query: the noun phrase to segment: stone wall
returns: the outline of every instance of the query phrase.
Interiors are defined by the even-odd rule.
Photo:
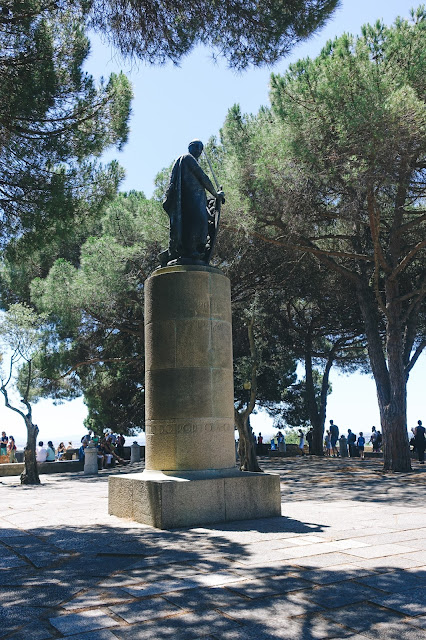
[[[70,461],[61,461],[46,463],[39,463],[38,468],[39,474],[46,474],[70,472],[78,472],[83,470],[83,464],[76,460]],[[24,471],[24,463],[8,463],[0,465],[0,477],[13,476],[18,476]]]

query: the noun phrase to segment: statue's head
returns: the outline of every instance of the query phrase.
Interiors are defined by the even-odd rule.
[[[203,150],[203,144],[201,140],[195,139],[190,142],[188,146],[188,150],[191,155],[198,159],[200,156]]]

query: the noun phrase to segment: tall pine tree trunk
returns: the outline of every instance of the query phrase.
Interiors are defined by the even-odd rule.
[[[372,294],[370,289],[361,285],[358,290],[358,298],[363,316],[368,344],[369,358],[375,382],[380,413],[383,439],[384,470],[391,471],[408,472],[412,470],[410,456],[406,417],[406,392],[407,376],[403,362],[404,349],[403,344],[403,337],[400,321],[400,310],[395,302],[396,296],[388,281],[387,286],[387,298],[388,302],[386,306],[387,323],[386,332],[386,358],[384,353],[380,333],[377,313],[371,300]]]
[[[308,411],[309,419],[313,429],[311,449],[311,454],[323,457],[324,453],[323,441],[324,437],[324,427],[326,414],[327,396],[330,372],[334,359],[337,347],[337,344],[333,346],[329,354],[323,374],[321,387],[320,402],[319,408],[317,404],[316,392],[313,375],[312,356],[312,343],[309,333],[305,342],[305,370],[306,402]]]
[[[245,471],[263,472],[257,463],[256,447],[249,423],[249,418],[255,406],[257,389],[257,373],[258,359],[254,331],[255,309],[255,304],[253,304],[252,314],[250,319],[247,324],[248,339],[250,348],[251,364],[251,380],[249,381],[250,389],[246,409],[234,409],[234,417],[239,435],[239,443],[238,452],[240,460],[240,470]]]

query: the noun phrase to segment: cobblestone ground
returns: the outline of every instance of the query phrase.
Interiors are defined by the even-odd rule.
[[[382,475],[379,461],[371,461],[304,458],[262,461],[263,469],[280,473],[282,482],[282,517],[171,531],[161,531],[107,515],[107,471],[92,479],[81,474],[43,476],[41,487],[21,487],[16,477],[0,479],[0,638],[13,640],[45,640],[57,637],[72,640],[195,640],[199,639],[250,640],[282,639],[302,640],[334,638],[404,640],[426,638],[426,523],[425,500],[426,473],[414,463],[415,473]]]

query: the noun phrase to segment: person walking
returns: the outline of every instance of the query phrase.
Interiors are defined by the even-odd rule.
[[[415,444],[418,455],[418,459],[420,464],[424,464],[424,457],[426,446],[425,427],[423,427],[421,420],[418,420],[417,426],[415,428],[414,432]]]
[[[360,432],[359,435],[357,442],[357,444],[358,450],[360,454],[360,457],[363,461],[364,457],[365,439],[363,435],[363,432]]]

